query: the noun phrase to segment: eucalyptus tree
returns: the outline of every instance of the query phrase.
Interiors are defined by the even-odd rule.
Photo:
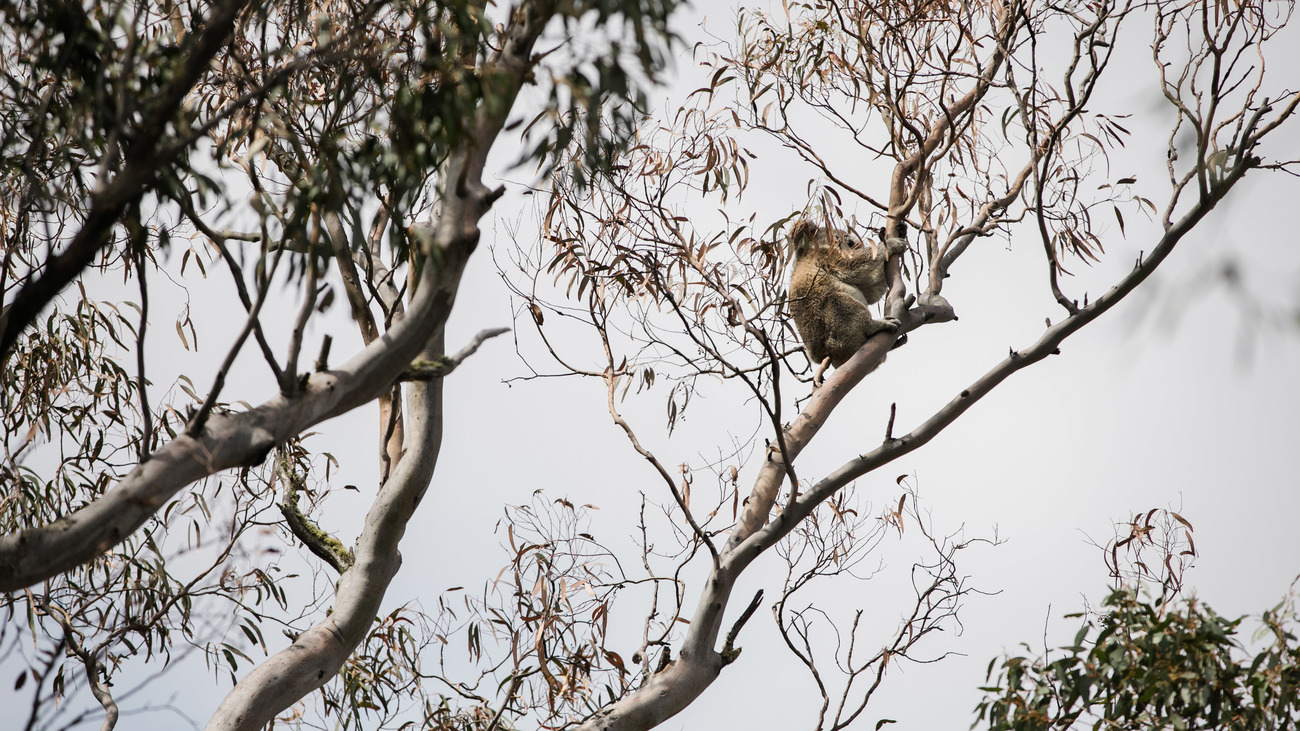
[[[264,624],[285,614],[292,643],[244,673],[210,721],[210,728],[259,728],[335,676],[376,627],[380,604],[401,560],[398,545],[432,477],[442,434],[441,379],[474,350],[444,355],[444,332],[464,267],[481,240],[479,223],[505,191],[484,182],[486,161],[494,149],[548,173],[572,140],[582,140],[592,165],[608,159],[631,131],[643,86],[663,64],[673,0],[488,3],[483,1],[249,3],[244,0],[0,4],[3,264],[0,271],[5,446],[0,578],[11,623],[26,615],[39,652],[17,684],[36,679],[30,723],[54,723],[68,679],[62,652],[80,659],[82,677],[114,726],[119,713],[112,682],[128,658],[165,662],[184,643],[200,644],[233,676],[244,653],[233,643],[205,645],[208,621],[233,612],[251,643],[266,648]],[[380,404],[381,485],[356,546],[345,547],[302,514],[298,496],[311,492],[300,434],[326,419],[376,400]],[[208,386],[183,376],[171,390],[150,384],[161,364],[145,349],[161,277],[215,276],[214,267],[227,270],[228,301],[203,305],[224,308],[242,320]],[[245,559],[266,549],[257,538],[280,487],[281,523],[339,573],[325,608],[287,596],[269,563]],[[341,289],[364,346],[340,359],[326,336],[317,351],[305,334]],[[225,386],[232,364],[245,350],[258,353],[278,395],[256,406]],[[98,282],[126,280],[136,292],[115,302],[98,297]],[[175,328],[187,348],[201,336],[183,312]],[[355,694],[336,705],[353,714],[378,705]],[[448,711],[434,702],[424,710],[432,718]]]

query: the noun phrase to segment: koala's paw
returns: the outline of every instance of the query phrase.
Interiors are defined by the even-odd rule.
[[[878,332],[884,332],[893,333],[897,331],[901,325],[901,320],[891,317],[884,317],[874,321],[874,328],[871,330],[873,335]]]
[[[820,362],[813,375],[813,386],[814,390],[821,387],[825,380],[824,376],[826,371],[831,365],[831,360],[830,356],[828,356]]]

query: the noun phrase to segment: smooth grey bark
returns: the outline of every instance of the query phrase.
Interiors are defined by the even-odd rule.
[[[0,592],[22,589],[73,568],[101,555],[133,532],[184,486],[228,468],[259,465],[273,448],[311,426],[370,401],[382,394],[423,348],[436,326],[445,321],[453,301],[457,282],[477,239],[476,228],[473,236],[456,238],[445,245],[439,267],[427,267],[407,317],[337,370],[311,374],[301,394],[289,399],[280,395],[255,408],[233,415],[212,415],[198,438],[182,435],[165,445],[97,500],[52,523],[0,537]]]
[[[365,637],[377,615],[390,582],[401,565],[399,543],[433,476],[442,437],[442,378],[408,383],[405,396],[403,453],[376,497],[354,551],[355,562],[340,578],[331,615],[244,676],[220,705],[207,726],[208,731],[256,730],[272,722],[276,715],[332,678]],[[443,328],[465,263],[479,236],[478,221],[500,194],[483,186],[482,177],[487,156],[532,66],[532,48],[551,17],[554,5],[548,2],[516,15],[499,50],[489,61],[487,74],[498,73],[504,82],[495,88],[501,96],[482,101],[471,130],[470,140],[451,157],[439,176],[442,209],[436,224],[420,236],[427,245],[420,285],[402,323],[425,322],[433,336],[418,354],[420,360],[431,361],[443,356]],[[447,303],[436,311],[437,319],[421,317],[430,298]],[[394,373],[379,384],[382,393],[398,374]],[[388,341],[391,331],[371,345]],[[417,358],[411,356],[400,363],[403,367]]]
[[[398,545],[433,476],[442,438],[442,379],[408,384],[405,395],[408,448],[378,492],[354,551],[355,562],[339,579],[333,611],[325,619],[299,636],[292,645],[267,659],[246,675],[224,699],[207,726],[208,731],[262,728],[273,721],[276,715],[332,678],[365,637],[378,613],[387,589],[402,563]],[[440,331],[421,355],[430,359],[442,355],[443,335]]]

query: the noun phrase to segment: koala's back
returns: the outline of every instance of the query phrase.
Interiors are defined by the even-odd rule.
[[[822,266],[817,257],[809,256],[797,260],[792,274],[789,295],[790,313],[813,362],[819,362],[829,356],[837,367],[850,358],[865,342],[872,331],[872,320],[866,295],[860,288],[837,277],[832,269]],[[876,297],[883,295],[883,289]]]
[[[878,257],[873,258],[870,249],[850,249],[851,256],[841,257],[838,268],[838,278],[861,292],[867,304],[873,304],[883,298],[888,288],[884,270],[884,250],[878,251]]]
[[[790,312],[811,359],[817,363],[829,356],[836,367],[848,360],[874,333],[888,326],[871,318],[869,306],[883,297],[888,287],[885,275],[885,250],[873,252],[854,236],[846,232],[827,230],[804,219],[797,223],[790,237],[796,253],[789,291]],[[895,254],[902,248],[893,245],[888,253]]]

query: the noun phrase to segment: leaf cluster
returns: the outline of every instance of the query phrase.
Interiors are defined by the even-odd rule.
[[[1243,619],[1226,619],[1193,598],[1171,603],[1143,600],[1127,587],[1106,597],[1103,614],[1082,624],[1072,645],[1063,648],[1057,659],[1013,657],[989,665],[989,677],[995,680],[978,706],[976,726],[986,725],[991,731],[1085,728],[1102,729],[1229,729],[1237,731],[1292,729],[1300,722],[1300,645],[1295,634],[1296,614],[1290,600],[1263,615],[1259,636],[1267,640],[1266,646],[1252,657],[1237,638]]]

